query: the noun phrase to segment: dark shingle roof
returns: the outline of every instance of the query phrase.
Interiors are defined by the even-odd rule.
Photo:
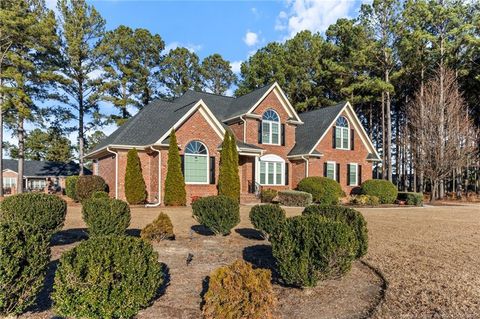
[[[26,160],[24,163],[24,177],[42,177],[61,176],[65,176],[78,175],[80,171],[77,163],[72,162],[66,163],[62,162],[46,161],[33,161]],[[13,159],[3,159],[3,170],[8,169],[17,172],[18,170],[18,161]],[[90,175],[93,173],[89,170],[84,167],[84,175]]]
[[[133,117],[128,120],[114,132],[98,144],[91,152],[94,152],[110,145],[143,146],[154,144],[162,136],[184,115],[200,100],[204,101],[219,121],[222,122],[227,119],[238,116],[247,112],[273,85],[269,85],[237,98],[224,96],[202,92],[188,91],[183,95],[171,101],[156,100],[145,107]],[[168,138],[161,142],[165,143],[168,142]]]
[[[320,138],[332,123],[347,103],[345,102],[341,102],[333,106],[325,107],[299,114],[300,117],[304,124],[297,127],[296,132],[296,143],[295,145],[288,155],[290,156],[308,154],[319,140]]]

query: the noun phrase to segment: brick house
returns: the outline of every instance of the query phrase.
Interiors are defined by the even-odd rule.
[[[333,106],[298,114],[292,106],[278,84],[274,83],[237,98],[191,91],[171,101],[156,100],[148,105],[94,148],[86,157],[94,160],[94,173],[103,177],[108,184],[112,196],[124,199],[124,182],[128,149],[137,148],[150,203],[162,204],[167,167],[169,136],[171,129],[175,129],[182,162],[188,201],[194,196],[216,195],[220,150],[225,130],[230,129],[236,136],[239,155],[239,170],[241,186],[241,201],[246,202],[255,198],[252,193],[257,192],[259,188],[294,189],[302,178],[309,176],[326,176],[337,180],[347,194],[363,181],[372,177],[372,163],[380,160],[379,156],[350,104],[346,101]]]

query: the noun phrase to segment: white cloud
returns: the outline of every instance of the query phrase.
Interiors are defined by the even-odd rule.
[[[247,45],[248,46],[253,46],[258,43],[259,39],[258,38],[258,34],[254,32],[248,31],[247,32],[243,40]]]
[[[323,32],[327,29],[329,25],[334,24],[339,18],[348,17],[352,9],[356,8],[358,5],[358,1],[346,0],[289,0],[287,3],[288,13],[284,11],[280,12],[276,20],[275,29],[280,31],[285,30],[288,32],[288,37],[292,37],[297,33],[304,30],[309,30],[315,32]],[[365,2],[369,0],[360,0],[360,2]]]
[[[179,42],[175,41],[170,43],[165,46],[165,52],[169,53],[168,52],[179,47],[184,47],[190,51],[193,52],[197,52],[201,50],[203,46],[199,44],[192,44],[190,43],[186,44],[182,44]]]
[[[252,13],[256,19],[259,19],[260,17],[260,13],[257,8],[253,7],[252,6],[251,11]]]
[[[234,62],[230,62],[230,66],[233,72],[237,74],[240,73],[241,69],[241,64],[244,62],[242,61],[232,61]]]

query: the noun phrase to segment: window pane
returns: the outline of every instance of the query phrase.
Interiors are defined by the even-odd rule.
[[[282,176],[283,172],[282,171],[282,164],[280,163],[275,163],[276,167],[276,179],[275,184],[280,185],[281,185],[282,181]]]
[[[350,165],[350,174],[349,179],[350,177],[350,185],[356,185],[357,183],[357,166],[355,165]]]
[[[327,163],[327,177],[333,179],[335,179],[335,171],[334,173],[335,168],[335,164],[333,163]]]
[[[197,156],[185,155],[185,182],[202,183],[208,183],[208,177],[207,156]]]
[[[274,163],[270,162],[268,162],[268,184],[274,184]]]
[[[348,128],[344,128],[342,129],[343,131],[343,147],[344,149],[348,149],[349,132]]]
[[[272,144],[279,144],[279,124],[275,123],[273,123],[271,124],[272,130]]]
[[[270,143],[270,124],[265,122],[262,122],[262,143]]]
[[[341,141],[342,143],[342,129],[338,127],[336,127],[335,136],[335,147],[337,148],[341,148],[342,146]]]
[[[266,184],[266,163],[264,162],[260,162],[260,184]]]

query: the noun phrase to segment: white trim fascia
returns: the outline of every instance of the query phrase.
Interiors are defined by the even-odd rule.
[[[294,120],[290,120],[290,119],[285,122],[288,124],[298,125],[302,125],[305,123],[300,121]]]
[[[246,114],[246,113],[244,114],[236,115],[236,116],[223,120],[224,123],[234,123],[235,119],[236,121],[240,120],[241,117],[256,119],[262,119],[262,116],[257,114]]]
[[[245,152],[241,151],[237,154],[244,156],[246,156],[261,157],[263,154],[263,150],[261,153]]]
[[[360,132],[359,136],[362,141],[366,147],[380,159],[380,157],[372,142],[369,138],[359,119],[350,103],[346,102],[343,108],[340,110],[335,118],[319,139],[312,149],[310,150],[309,155],[317,148],[318,144],[322,141],[325,136],[330,130],[341,114],[346,110],[351,123],[354,127],[357,132]],[[349,143],[350,145],[350,140]]]
[[[4,168],[2,172],[10,172],[14,173],[18,175],[18,172],[14,171],[10,169],[6,168],[5,170]]]
[[[299,117],[297,113],[291,104],[281,88],[277,82],[274,82],[271,86],[261,98],[246,112],[247,115],[251,114],[265,98],[270,94],[272,90],[277,89],[274,93],[275,93],[280,102],[287,112],[287,114],[291,117],[289,118],[294,118],[298,121],[303,123]]]
[[[302,157],[308,157],[306,158],[315,157],[320,158],[325,155],[322,153],[318,154],[303,154],[291,155],[287,155],[287,158],[290,159],[302,159]]]
[[[223,140],[224,134],[225,134],[225,130],[222,125],[214,115],[202,99],[201,99],[183,116],[170,128],[152,145],[165,145],[161,143],[161,142],[170,135],[171,129],[177,130],[190,116],[194,114],[197,109],[203,109],[204,113],[201,112],[202,115],[212,127],[219,137]],[[209,119],[204,114],[208,115]]]
[[[109,144],[97,150],[84,155],[84,158],[87,158],[94,155],[99,153],[102,151],[107,150],[107,148],[124,149],[131,149],[135,148],[139,150],[143,150],[147,149],[150,145],[123,145],[113,144]]]

